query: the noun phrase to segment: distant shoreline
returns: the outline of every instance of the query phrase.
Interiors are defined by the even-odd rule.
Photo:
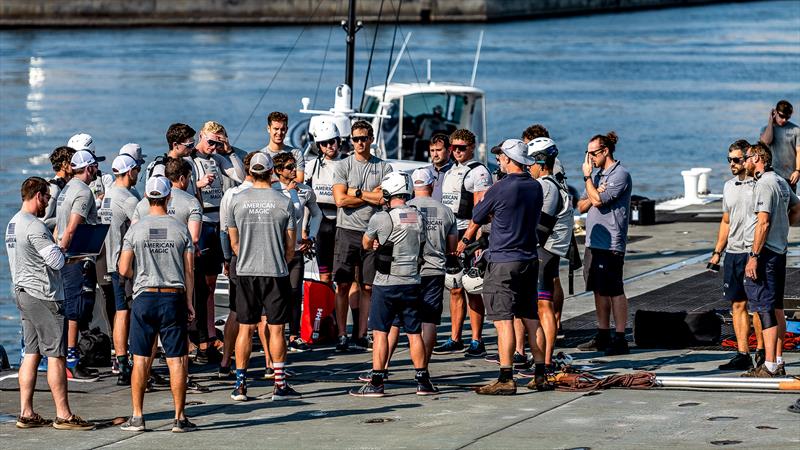
[[[346,17],[346,11],[342,10],[340,1],[298,0],[267,1],[257,0],[197,0],[190,2],[167,0],[97,0],[90,2],[82,0],[1,0],[0,5],[0,28],[77,27],[143,27],[150,26],[285,25],[338,23]],[[493,22],[569,16],[727,3],[740,3],[754,0],[409,0],[404,2],[398,20],[407,23]],[[357,19],[366,23],[377,23],[381,0],[357,0]],[[384,2],[384,9],[380,17],[381,23],[394,22],[396,15],[392,5],[399,2]]]

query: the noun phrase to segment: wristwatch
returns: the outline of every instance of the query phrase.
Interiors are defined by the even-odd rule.
[[[363,193],[362,194],[362,190],[359,188],[357,189],[356,189],[354,194],[356,198],[361,198]]]
[[[461,240],[464,244],[468,244],[470,243],[470,239],[469,239],[465,237],[464,236]]]
[[[584,181],[585,183],[586,181],[591,179],[591,176],[585,176],[583,177]]]
[[[755,253],[751,251],[750,253],[749,251],[749,257],[753,258],[757,258],[756,259],[760,256],[759,255],[758,253]]]
[[[721,256],[721,252],[715,250],[712,252],[712,256],[717,255],[717,256]]]

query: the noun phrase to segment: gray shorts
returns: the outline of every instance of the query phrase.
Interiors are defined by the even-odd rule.
[[[16,302],[21,314],[25,349],[25,354],[38,354],[48,357],[65,357],[67,348],[67,321],[64,315],[64,306],[62,301],[47,301],[36,298],[23,291],[17,291],[16,296]]]
[[[508,320],[519,318],[538,320],[537,287],[536,282],[538,271],[538,258],[527,261],[501,262],[490,262],[484,275],[484,281],[482,294],[486,311],[486,318],[491,321]]]

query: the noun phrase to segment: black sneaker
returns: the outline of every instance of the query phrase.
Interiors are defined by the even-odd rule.
[[[370,369],[359,374],[358,379],[360,381],[366,382],[370,382],[372,379],[372,373],[374,372]],[[388,371],[384,374],[383,379],[384,381],[388,381],[389,379],[390,374]]]
[[[218,363],[222,360],[222,356],[215,346],[209,345],[205,350],[201,350],[198,348],[194,361],[197,365],[203,365],[211,363]]]
[[[765,350],[763,349],[756,349],[754,356],[754,366],[757,367],[763,365],[765,361]]]
[[[718,366],[718,370],[729,370],[746,371],[754,366],[751,357],[747,354],[738,353],[728,362],[724,364]]]
[[[163,387],[169,387],[170,385],[169,381],[159,374],[155,372],[151,371],[150,378],[151,381],[154,386]]]
[[[220,366],[218,370],[217,376],[219,379],[226,380],[233,379],[233,373],[230,368],[231,367],[226,367]]]
[[[432,353],[439,355],[450,354],[464,351],[464,344],[460,341],[455,341],[449,338],[443,344],[438,346],[433,349]]]
[[[464,352],[466,357],[484,357],[486,354],[484,343],[481,341],[475,340],[471,340],[469,347]]]
[[[598,334],[589,341],[577,346],[578,351],[605,351],[609,344],[608,338],[601,338]]]
[[[311,347],[301,338],[296,338],[288,343],[287,347],[290,352],[305,352],[311,350]]]
[[[533,359],[532,354],[530,359],[523,355],[519,353],[515,352],[513,358],[513,365],[514,369],[521,370],[529,369],[533,364]]]
[[[210,392],[209,388],[198,383],[190,379],[186,384],[186,394],[201,394]]]
[[[372,398],[382,397],[385,395],[384,390],[384,385],[374,386],[369,382],[364,385],[358,389],[353,389],[349,391],[349,395],[359,397],[374,397]]]
[[[234,388],[230,395],[232,400],[237,401],[248,401],[246,382],[243,382]]]
[[[275,385],[272,397],[272,401],[281,401],[298,399],[302,397],[301,394],[296,391],[286,382],[282,388]]]
[[[350,345],[349,340],[347,336],[341,336],[338,338],[338,342],[335,348],[336,353],[337,352],[348,352],[349,350]]]
[[[433,395],[439,394],[439,390],[432,383],[429,378],[425,380],[421,380],[417,381],[417,388],[416,395],[422,396]]]
[[[365,337],[360,337],[353,342],[350,347],[353,349],[361,351],[365,351],[369,349],[370,348],[370,344],[367,338]]]
[[[125,371],[121,371],[118,375],[116,384],[119,386],[130,386],[131,382],[131,372]]]
[[[179,433],[196,431],[197,427],[196,425],[188,420],[188,417],[183,419],[178,419],[174,420],[172,429],[170,430],[174,433]]]
[[[126,431],[140,432],[145,431],[145,422],[142,416],[132,416],[119,427],[121,430]]]
[[[99,377],[98,373],[95,371],[94,373],[88,370],[80,364],[72,368],[67,368],[66,371],[68,381],[79,382],[94,382],[98,381]]]
[[[606,357],[607,356],[625,355],[630,353],[629,347],[627,342],[624,338],[620,339],[615,338],[612,342],[606,349],[604,353]]]

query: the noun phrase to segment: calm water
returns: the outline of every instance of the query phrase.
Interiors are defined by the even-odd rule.
[[[489,143],[518,135],[533,122],[545,123],[558,143],[569,172],[576,180],[588,137],[614,129],[621,136],[617,155],[632,172],[636,193],[661,199],[682,192],[679,170],[698,166],[713,167],[712,190],[720,191],[725,175],[726,146],[737,138],[755,139],[773,104],[784,97],[800,109],[800,2],[761,2],[500,24],[405,25],[400,31],[414,33],[409,46],[413,67],[407,57],[395,76],[395,82],[425,78],[425,59],[433,59],[433,80],[468,82],[480,29],[486,32],[476,84],[487,92]],[[248,150],[265,145],[264,115],[276,109],[288,112],[291,120],[299,119],[300,97],[317,98],[312,107],[329,108],[334,86],[343,80],[344,46],[340,27],[321,26],[308,28],[298,39],[303,27],[266,27],[0,31],[0,223],[3,227],[19,207],[18,186],[25,176],[50,174],[46,154],[80,130],[93,134],[100,154],[113,155],[125,142],[139,142],[151,157],[165,149],[164,133],[170,122],[186,122],[197,128],[208,119],[226,124],[232,137],[242,131],[236,145]],[[5,256],[0,257],[0,341],[15,361],[19,343],[18,314],[9,295],[10,278]],[[386,70],[392,27],[381,28],[370,85],[382,83]],[[359,101],[373,29],[360,31],[355,100]],[[297,45],[251,120],[244,123],[296,39]]]

